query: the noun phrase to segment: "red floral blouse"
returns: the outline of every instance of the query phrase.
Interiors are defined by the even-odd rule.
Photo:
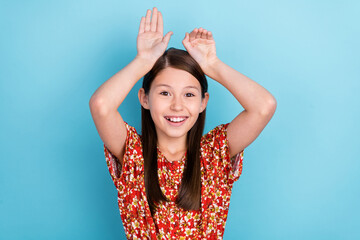
[[[160,186],[166,197],[173,201],[167,202],[162,202],[152,218],[146,196],[144,180],[144,172],[141,137],[136,131],[136,129],[125,122],[127,132],[125,153],[123,159],[123,166],[120,165],[118,160],[104,144],[104,152],[109,172],[118,192],[118,204],[127,239],[222,239],[224,232],[230,203],[230,199],[233,183],[238,180],[242,172],[243,150],[230,159],[226,128],[229,123],[219,125],[203,136],[201,142],[201,210],[184,210],[176,206],[174,202],[179,188],[185,161],[186,155],[179,161],[168,161],[158,148],[158,171]]]

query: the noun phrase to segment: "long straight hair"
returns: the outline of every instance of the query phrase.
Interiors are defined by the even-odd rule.
[[[197,120],[194,125],[187,133],[186,144],[187,149],[183,175],[177,197],[175,202],[177,206],[187,210],[199,210],[201,205],[201,182],[200,149],[200,143],[205,124],[206,108],[199,115]],[[157,208],[157,204],[161,201],[169,201],[163,193],[160,187],[158,175],[157,154],[157,136],[155,126],[149,110],[141,106],[142,128],[142,135],[141,139],[143,148],[144,166],[146,196],[152,216]],[[167,67],[171,67],[189,72],[198,80],[201,86],[201,95],[203,99],[207,91],[208,85],[206,77],[199,64],[192,58],[188,52],[180,49],[173,48],[169,48],[156,62],[151,70],[143,77],[143,86],[145,94],[149,94],[151,83],[159,72]]]

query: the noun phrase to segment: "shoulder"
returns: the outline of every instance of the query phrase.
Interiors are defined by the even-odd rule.
[[[140,136],[137,131],[136,128],[130,125],[126,122],[124,121],[126,128],[128,132],[129,135],[129,133],[131,134]]]
[[[217,126],[212,129],[202,137],[200,146],[202,154],[205,157],[206,161],[207,161],[214,158],[223,158],[227,156],[228,149],[227,130],[227,126],[230,124],[228,123],[224,124],[221,124]]]
[[[232,183],[236,181],[239,177],[242,171],[243,151],[242,151],[230,159],[229,142],[227,138],[227,130],[230,123],[222,124],[217,126],[204,135],[201,142],[202,162],[203,163],[208,176],[219,178],[221,179],[220,184],[223,184],[223,186],[232,186]]]
[[[226,131],[229,124],[230,123],[225,123],[227,124],[221,124],[210,130],[209,132],[202,136],[201,142],[203,146],[207,146],[208,145],[212,146],[217,142],[222,141],[226,141],[227,139],[227,131]]]
[[[126,127],[127,131],[127,134],[125,148],[125,153],[126,155],[130,155],[134,154],[136,155],[141,153],[142,145],[141,139],[141,135],[139,135],[135,127],[132,126],[125,122]]]
[[[130,156],[139,155],[142,153],[142,148],[141,135],[139,135],[135,127],[134,127],[130,125],[126,122],[124,120],[124,122],[126,129],[126,137],[124,149],[124,153],[121,158],[122,162],[128,158],[130,157],[131,159],[135,158]],[[118,161],[119,158],[114,155],[104,143],[104,148],[105,156],[107,156],[107,158],[111,160]],[[122,165],[121,162],[120,165]]]
[[[126,141],[126,145],[128,145],[128,144],[136,142],[141,141],[141,135],[137,132],[136,128],[130,125],[126,122],[124,121],[126,127],[127,133]]]

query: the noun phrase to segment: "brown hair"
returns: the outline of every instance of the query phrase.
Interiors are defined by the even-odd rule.
[[[183,175],[180,186],[177,198],[175,202],[178,206],[186,210],[199,210],[201,202],[201,182],[200,159],[200,143],[205,124],[206,108],[200,114],[194,125],[187,134],[187,147],[186,158]],[[153,215],[159,201],[169,201],[163,193],[160,187],[157,170],[157,136],[155,126],[150,114],[150,110],[146,109],[141,106],[142,128],[142,135],[141,139],[143,148],[145,183],[146,195],[151,212],[152,216]],[[167,67],[171,67],[189,72],[198,80],[201,86],[201,95],[204,99],[208,86],[206,77],[200,66],[190,55],[187,51],[170,47],[156,62],[153,67],[144,77],[142,86],[148,95],[152,82],[158,73]]]

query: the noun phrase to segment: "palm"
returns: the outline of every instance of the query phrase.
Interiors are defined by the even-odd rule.
[[[140,33],[137,40],[138,52],[141,52],[145,57],[150,58],[152,57],[157,58],[161,56],[165,50],[167,45],[163,43],[163,37],[161,33],[159,32],[143,32],[145,33]]]
[[[216,51],[215,42],[211,33],[204,29],[200,28],[199,31],[196,27],[190,34],[186,33],[186,35],[183,41],[183,44],[186,49],[189,53],[199,64],[202,68],[203,70],[213,61],[217,58],[216,53]]]
[[[137,55],[150,61],[155,62],[165,51],[171,36],[173,32],[169,32],[163,37],[163,20],[161,12],[160,13],[155,6],[151,17],[151,10],[147,10],[146,17],[142,17],[141,20],[137,40],[137,49],[138,53]]]

